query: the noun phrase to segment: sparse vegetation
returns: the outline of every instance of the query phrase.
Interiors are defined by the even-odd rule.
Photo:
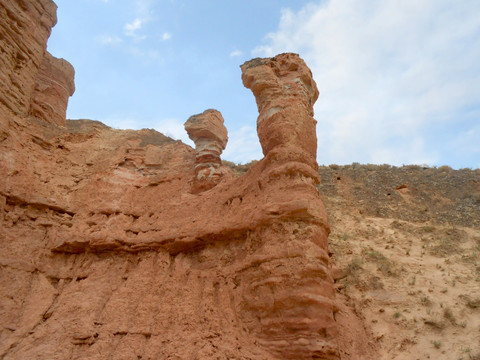
[[[477,354],[472,356],[473,355],[469,355],[469,359],[472,360],[480,360],[480,352],[478,353]]]
[[[470,194],[477,192],[480,170],[467,170],[462,174],[447,167],[440,169],[428,167],[410,166],[399,168],[383,166],[353,164],[349,166],[335,166],[320,170],[323,183],[319,186],[331,220],[332,230],[330,250],[337,265],[348,271],[349,275],[337,283],[340,296],[345,295],[346,302],[371,321],[372,331],[378,333],[382,349],[400,349],[407,359],[442,357],[466,360],[480,360],[477,348],[461,353],[461,345],[465,348],[476,341],[476,324],[470,320],[480,307],[480,297],[476,291],[480,277],[480,220]],[[394,334],[384,333],[385,328],[395,329]],[[406,343],[401,339],[412,339],[412,343]],[[430,346],[424,347],[426,338]]]
[[[443,312],[444,317],[454,325],[456,325],[456,320],[452,310],[448,307],[444,309],[444,314]]]
[[[257,160],[253,160],[245,164],[235,164],[234,162],[226,160],[222,160],[222,164],[225,166],[229,167],[233,172],[236,177],[242,176],[244,174],[254,165],[259,161]]]
[[[414,165],[409,165],[401,167],[393,167],[389,165],[365,165],[355,164],[342,166],[334,164],[330,166],[321,166],[319,170],[322,181],[319,188],[324,197],[331,198],[338,195],[338,177],[352,181],[352,187],[358,184],[361,191],[355,190],[350,193],[348,201],[352,203],[362,203],[361,208],[365,215],[396,219],[405,221],[426,222],[427,234],[429,228],[450,223],[462,226],[473,226],[480,227],[480,218],[478,214],[478,206],[480,202],[480,192],[478,187],[479,169],[452,170],[447,166],[437,168]],[[402,184],[407,185],[398,190],[394,189]],[[408,197],[410,201],[405,201],[404,195]],[[383,196],[390,192],[391,196]]]
[[[362,269],[362,260],[358,257],[354,257],[348,266],[349,273],[353,273],[357,271],[358,270]]]
[[[421,228],[422,232],[426,233],[430,233],[434,232],[435,228],[434,226],[424,226]]]
[[[422,304],[428,307],[429,306],[433,305],[432,304],[431,300],[427,297],[422,297],[421,300]]]
[[[480,308],[480,297],[476,298],[473,298],[468,295],[460,295],[460,299],[462,299],[465,303],[466,306],[472,309],[475,309]]]
[[[368,249],[363,249],[362,254],[366,261],[372,262],[376,264],[379,271],[383,274],[389,276],[399,276],[399,269],[395,264],[379,251],[370,248]]]

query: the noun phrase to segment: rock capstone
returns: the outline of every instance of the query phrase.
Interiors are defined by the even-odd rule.
[[[224,176],[230,173],[229,169],[222,165],[220,155],[225,148],[228,140],[228,135],[226,127],[224,125],[224,119],[219,111],[213,109],[209,109],[201,113],[190,117],[184,125],[187,132],[190,138],[195,144],[195,155],[196,153],[195,168],[194,191],[202,191],[210,189],[220,182]]]
[[[273,58],[255,59],[248,61],[241,66],[243,84],[252,91],[256,99],[259,115],[257,122],[257,129],[263,152],[266,158],[272,151],[278,155],[290,159],[295,157],[300,161],[315,167],[317,145],[316,130],[316,122],[313,118],[313,105],[319,96],[319,92],[313,79],[311,71],[297,54],[288,53],[279,55]],[[295,154],[288,154],[287,148],[290,151],[295,150]]]

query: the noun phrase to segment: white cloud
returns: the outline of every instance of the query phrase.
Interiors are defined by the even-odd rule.
[[[171,39],[172,36],[171,33],[167,32],[164,32],[162,35],[162,40],[165,41]]]
[[[474,123],[461,115],[469,108],[479,108],[480,102],[480,2],[473,0],[460,0],[453,3],[449,0],[385,1],[328,0],[317,5],[311,4],[296,12],[284,9],[277,31],[267,35],[264,44],[253,50],[255,56],[271,56],[283,52],[298,52],[311,68],[321,94],[315,108],[318,125],[319,150],[318,157],[319,163],[386,162],[393,164],[428,162],[441,162],[441,143],[434,138],[445,136],[441,129],[453,129],[455,123],[472,128]]]
[[[229,131],[228,137],[229,137],[226,149],[224,151],[221,157],[223,159],[239,163],[244,162],[246,158],[252,160],[257,159],[261,159],[263,156],[260,144],[257,135],[256,129],[249,126],[245,126],[237,130]]]
[[[137,34],[137,31],[141,29],[142,27],[147,21],[146,19],[139,18],[135,18],[132,23],[127,23],[124,27],[124,32],[126,36],[133,37],[136,39],[143,39],[147,37],[145,36],[141,36]]]
[[[184,128],[184,122],[177,119],[169,118],[160,120],[155,123],[154,129],[160,132],[165,135],[177,140],[180,140],[185,143],[195,148],[194,144],[189,138],[187,133]]]
[[[149,19],[152,13],[152,7],[156,1],[157,0],[134,0],[133,2],[135,5],[138,16],[142,18]]]
[[[116,45],[122,43],[123,40],[119,37],[117,36],[113,36],[105,34],[103,35],[101,35],[96,38],[97,42],[98,42],[105,45]]]
[[[230,53],[230,57],[238,57],[243,55],[243,52],[237,49],[235,50]]]

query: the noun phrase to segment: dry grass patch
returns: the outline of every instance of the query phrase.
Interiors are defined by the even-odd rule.
[[[377,270],[379,270],[383,275],[397,277],[401,271],[398,265],[393,262],[380,252],[371,248],[363,248],[362,251],[362,256],[366,261],[377,264]]]

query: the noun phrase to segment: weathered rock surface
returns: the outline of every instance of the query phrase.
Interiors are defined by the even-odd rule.
[[[200,114],[194,115],[189,118],[185,124],[185,128],[190,138],[196,145],[195,177],[193,181],[193,191],[198,192],[210,189],[217,185],[225,176],[231,175],[231,170],[223,165],[220,156],[226,146],[228,139],[227,129],[224,125],[224,121],[220,112],[216,110],[210,109]]]
[[[268,209],[267,213],[287,214],[281,223],[266,230],[264,247],[259,253],[280,252],[283,256],[266,268],[252,273],[251,283],[255,284],[254,278],[265,278],[262,282],[274,300],[268,296],[250,304],[252,316],[262,319],[255,329],[258,337],[263,339],[269,349],[283,358],[314,358],[335,359],[339,358],[335,321],[333,315],[338,309],[335,304],[332,278],[329,265],[327,240],[329,229],[325,210],[316,188],[319,182],[318,169],[316,162],[316,142],[315,121],[313,117],[313,104],[318,96],[318,91],[308,68],[296,54],[282,54],[273,58],[252,60],[242,65],[242,78],[245,86],[251,89],[256,98],[260,115],[257,121],[257,127],[265,158],[257,166],[265,167],[263,171],[268,174],[269,181],[263,186],[273,209]],[[258,290],[256,285],[251,285],[250,296],[254,299]],[[294,269],[293,278],[287,275]]]
[[[0,58],[0,91],[2,95],[0,101],[0,109],[17,115],[27,115],[30,107],[30,101],[35,85],[36,76],[43,61],[46,50],[45,45],[53,27],[56,23],[56,5],[50,0],[27,1],[11,0],[0,0],[0,50],[2,54]]]
[[[2,25],[9,35],[0,39],[3,52],[0,56],[7,77],[18,85],[8,85],[3,93],[0,124],[0,357],[4,359],[313,359],[370,359],[373,350],[362,324],[349,309],[335,300],[327,241],[329,230],[326,213],[316,186],[319,180],[315,155],[316,141],[312,105],[319,95],[308,68],[296,54],[283,54],[271,59],[257,59],[242,65],[244,83],[254,91],[260,111],[258,131],[265,157],[240,178],[225,177],[213,187],[192,192],[191,182],[198,174],[199,164],[216,163],[227,137],[219,121],[206,125],[208,143],[200,140],[199,152],[152,130],[129,131],[114,130],[98,122],[82,120],[64,122],[65,97],[74,90],[69,66],[45,57],[46,39],[54,20],[54,4],[49,1],[3,1]],[[17,47],[27,63],[17,74],[11,56]],[[196,139],[202,139],[201,130],[190,131]]]
[[[270,152],[275,153],[276,158],[283,161],[298,161],[309,165],[316,170],[316,156],[317,142],[315,128],[316,122],[313,118],[313,106],[319,95],[318,91],[310,70],[296,54],[283,54],[271,59],[254,59],[242,65],[242,79],[245,86],[251,89],[256,99],[259,115],[257,122],[257,130],[265,158]]]
[[[36,78],[34,91],[32,97],[30,111],[30,116],[61,126],[65,126],[66,111],[69,97],[73,95],[75,89],[74,82],[74,70],[71,64],[65,60],[56,58],[46,52],[38,73]]]

